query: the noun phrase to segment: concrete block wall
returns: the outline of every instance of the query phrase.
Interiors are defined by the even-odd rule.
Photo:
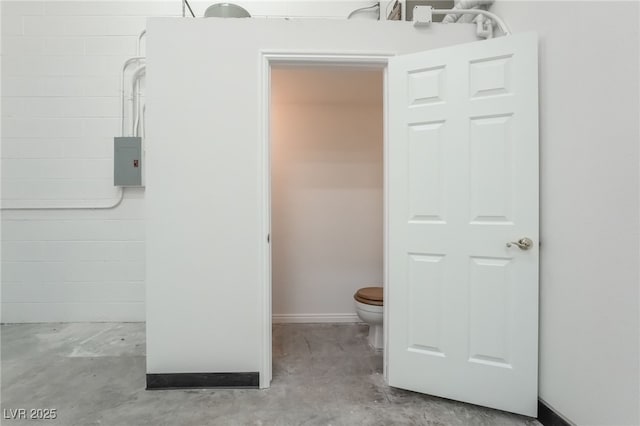
[[[135,55],[137,36],[145,26],[146,16],[154,14],[178,14],[180,7],[170,3],[134,2],[23,2],[2,2],[2,207],[39,207],[69,205],[106,205],[116,201],[118,193],[112,184],[112,137],[119,134],[119,71],[125,59]],[[144,254],[143,189],[127,190],[122,205],[110,210],[2,210],[2,322],[144,320]]]
[[[145,28],[147,16],[181,16],[181,1],[5,1],[1,2],[2,36],[1,100],[2,132],[1,156],[2,208],[80,205],[108,205],[118,200],[118,190],[112,186],[112,138],[120,134],[120,70],[124,61],[136,54],[137,35]],[[144,189],[127,189],[123,201],[117,208],[100,210],[2,210],[2,256],[1,321],[6,322],[90,321],[144,321],[144,247],[145,243]],[[368,1],[276,2],[241,2],[255,17],[304,16],[343,18],[353,9],[370,5]],[[192,1],[193,10],[200,16],[211,2]]]

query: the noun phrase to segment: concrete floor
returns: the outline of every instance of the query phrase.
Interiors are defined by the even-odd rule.
[[[199,425],[492,425],[540,425],[536,420],[498,411],[386,387],[382,375],[382,356],[372,351],[366,344],[367,326],[357,324],[335,325],[275,325],[273,336],[273,383],[269,390],[195,390],[145,391],[145,342],[144,323],[72,323],[68,324],[32,324],[4,325],[1,329],[1,395],[4,425],[34,424],[53,425]],[[7,420],[8,409],[56,408],[57,420],[41,421]]]

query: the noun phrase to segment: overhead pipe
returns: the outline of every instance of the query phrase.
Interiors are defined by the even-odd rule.
[[[454,5],[452,9],[455,10],[461,9],[465,10],[474,9],[478,9],[489,10],[495,0],[455,0]],[[448,15],[444,17],[442,22],[445,23],[464,22],[469,23],[468,18],[464,16],[452,15]],[[471,19],[475,19],[475,15],[474,17]]]
[[[376,19],[380,20],[381,10],[380,2],[377,3],[370,6],[363,7],[353,10],[347,17],[347,19],[351,19],[352,17],[358,13],[376,8],[378,9],[378,18]]]
[[[496,23],[501,29],[505,35],[511,35],[511,31],[507,25],[500,17],[495,14],[482,9],[433,9],[432,14],[444,15],[453,14],[462,15],[469,14],[482,15],[491,19],[495,21]]]

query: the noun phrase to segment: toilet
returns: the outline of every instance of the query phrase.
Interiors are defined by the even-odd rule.
[[[379,350],[383,349],[383,287],[366,287],[358,290],[354,295],[357,314],[361,320],[369,325],[369,334],[368,339],[369,343],[374,349]]]

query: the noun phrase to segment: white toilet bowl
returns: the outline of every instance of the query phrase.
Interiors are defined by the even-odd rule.
[[[355,300],[357,314],[361,320],[369,325],[369,332],[368,341],[371,346],[377,350],[383,350],[383,306],[377,306],[369,305],[356,301]]]
[[[374,349],[379,350],[383,349],[383,317],[382,294],[382,288],[361,288],[354,296],[354,300],[357,314],[361,320],[369,325],[369,331],[368,342]],[[375,289],[372,293],[371,289]]]

